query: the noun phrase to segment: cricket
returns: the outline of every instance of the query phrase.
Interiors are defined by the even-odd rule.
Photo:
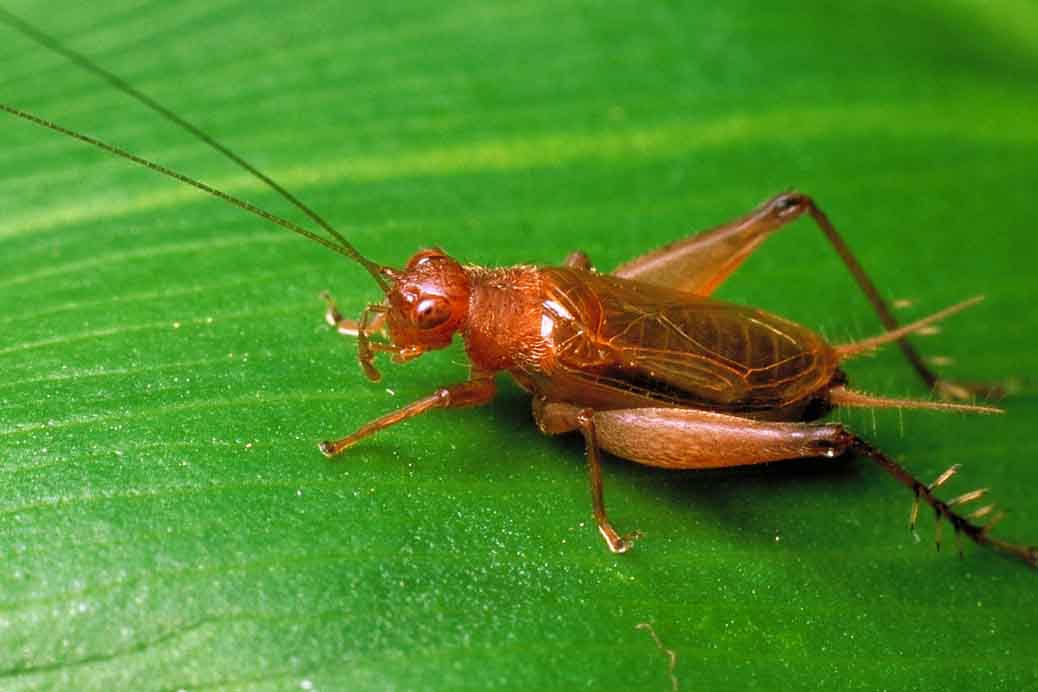
[[[356,320],[344,318],[331,295],[323,294],[326,321],[341,334],[356,340],[359,368],[372,382],[381,379],[375,360],[382,354],[401,364],[462,339],[469,364],[469,377],[366,423],[348,435],[318,444],[325,457],[337,457],[373,434],[434,410],[485,405],[496,396],[496,375],[506,373],[532,397],[533,420],[544,435],[581,434],[585,444],[593,517],[610,552],[628,552],[641,533],[618,531],[609,520],[604,500],[601,452],[645,465],[669,469],[723,468],[802,458],[855,456],[871,460],[913,493],[909,525],[914,528],[922,504],[934,513],[939,549],[942,521],[973,542],[1038,567],[1038,548],[993,537],[992,530],[1003,515],[980,488],[943,500],[938,492],[960,469],[953,465],[931,482],[921,481],[887,454],[842,424],[822,420],[839,407],[901,408],[984,414],[1002,413],[1000,408],[974,403],[973,398],[998,396],[996,386],[942,380],[927,364],[907,338],[981,301],[977,296],[910,324],[900,326],[885,300],[818,203],[806,194],[784,191],[742,217],[631,259],[610,272],[598,271],[584,252],[574,251],[557,267],[525,265],[495,268],[464,264],[438,248],[419,250],[402,269],[383,265],[361,254],[340,232],[286,189],[219,142],[113,74],[2,9],[0,21],[59,54],[184,129],[262,181],[302,211],[324,234],[298,225],[166,167],[12,105],[0,104],[5,113],[80,141],[194,187],[345,256],[368,272],[380,294]],[[867,339],[834,345],[812,330],[761,310],[717,300],[711,296],[769,236],[804,216],[814,221],[865,295],[886,331]],[[849,360],[888,345],[899,347],[909,365],[940,400],[892,398],[853,389],[841,366]]]

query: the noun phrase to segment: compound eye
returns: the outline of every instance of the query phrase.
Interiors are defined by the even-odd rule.
[[[419,302],[415,310],[415,317],[414,322],[420,329],[425,330],[436,328],[441,325],[449,319],[451,315],[450,305],[446,299],[439,297],[426,297]]]

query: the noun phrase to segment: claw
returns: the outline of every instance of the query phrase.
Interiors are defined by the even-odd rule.
[[[599,526],[599,530],[611,552],[618,554],[624,553],[628,551],[632,548],[635,541],[642,537],[642,533],[638,530],[619,536],[609,524]]]
[[[342,319],[341,315],[334,300],[328,291],[322,291],[320,294],[320,299],[326,304],[325,319],[326,323],[335,328]]]

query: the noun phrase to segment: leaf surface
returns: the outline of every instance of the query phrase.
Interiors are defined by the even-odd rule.
[[[386,363],[378,386],[363,380],[352,344],[324,326],[318,293],[328,288],[351,315],[379,294],[358,266],[199,193],[54,134],[0,118],[0,330],[0,671],[5,689],[671,689],[667,655],[640,624],[647,622],[675,657],[679,689],[1028,689],[1038,684],[1035,572],[967,545],[960,561],[950,534],[936,555],[925,515],[917,545],[905,527],[911,497],[877,468],[859,460],[794,462],[708,473],[669,473],[608,460],[606,498],[617,527],[646,533],[631,555],[609,555],[592,524],[580,439],[540,437],[523,394],[509,384],[487,408],[429,415],[371,439],[334,464],[321,458],[314,445],[466,375],[464,353],[457,347],[402,367]],[[917,343],[951,377],[1016,381],[1004,417],[849,411],[842,419],[927,480],[955,462],[964,466],[949,494],[984,485],[1010,513],[998,531],[1008,539],[1038,540],[1035,450],[1034,172],[1038,153],[1038,13],[1029,3],[801,4],[783,8],[751,3],[308,3],[298,9],[268,2],[51,4],[19,2],[7,6],[198,125],[308,201],[370,257],[399,267],[418,248],[438,245],[468,263],[555,263],[580,248],[603,270],[694,230],[722,223],[789,186],[811,193],[833,218],[887,297],[913,302],[898,313],[906,321],[982,292],[989,300]],[[126,148],[295,219],[302,215],[188,135],[21,35],[1,27],[2,100]],[[879,324],[820,235],[805,220],[769,241],[719,293],[799,320],[838,341],[875,334]],[[856,387],[891,395],[928,396],[893,349],[848,366]]]

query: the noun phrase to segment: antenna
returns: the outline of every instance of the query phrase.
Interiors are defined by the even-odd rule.
[[[0,102],[0,110],[38,125],[94,146],[108,152],[200,190],[273,223],[314,241],[339,254],[360,262],[375,278],[381,286],[385,286],[382,267],[363,257],[349,244],[342,246],[252,204],[164,166],[139,157],[120,148],[84,134],[71,130],[52,122],[6,104]]]
[[[372,276],[385,293],[388,289],[381,266],[360,254],[350,242],[319,215],[285,188],[238,155],[203,131],[114,74],[97,65],[85,56],[65,47],[54,39],[19,17],[0,7],[0,21],[48,49],[61,55],[84,70],[90,72],[188,132],[257,178],[299,209],[328,233],[337,243],[333,243],[284,219],[177,172],[131,154],[115,146],[73,131],[10,106],[0,104],[0,108],[11,114],[100,148],[197,188],[321,244],[360,263]]]

